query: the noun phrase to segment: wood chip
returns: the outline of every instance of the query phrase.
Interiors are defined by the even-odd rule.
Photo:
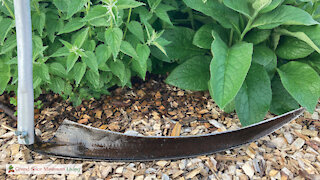
[[[95,116],[95,118],[101,119],[102,113],[102,112],[103,111],[100,110],[96,111]]]
[[[273,169],[269,171],[269,176],[272,177],[273,177],[278,174],[278,172],[280,171],[276,170]]]
[[[202,168],[199,168],[195,169],[189,173],[187,175],[185,178],[186,179],[191,179],[196,176],[196,175],[200,173],[201,169]]]
[[[301,149],[304,144],[305,144],[305,140],[302,139],[302,138],[298,138],[291,144],[292,148],[294,148],[296,150]]]
[[[77,122],[81,124],[86,124],[88,121],[88,119],[81,119]]]
[[[168,161],[159,161],[155,164],[161,167],[163,167],[167,165],[168,163]]]
[[[254,169],[252,167],[250,162],[249,161],[245,163],[242,167],[243,170],[245,174],[251,178],[253,177],[254,173]]]
[[[171,133],[170,136],[180,136],[181,130],[182,125],[178,122],[176,122],[174,128],[173,128]]]

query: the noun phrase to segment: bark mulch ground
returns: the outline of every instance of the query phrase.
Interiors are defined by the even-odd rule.
[[[260,139],[253,143],[235,149],[213,154],[209,156],[170,161],[135,162],[131,163],[70,160],[45,156],[32,152],[25,147],[18,144],[14,133],[16,126],[16,122],[0,110],[0,179],[135,179],[139,180],[146,179],[231,179],[320,179],[320,140],[319,135],[320,123],[319,119],[320,111],[320,103],[313,114],[308,113],[273,133]],[[238,117],[235,113],[225,113],[218,108],[207,92],[189,92],[164,84],[162,77],[151,77],[145,82],[135,81],[132,88],[118,88],[111,91],[111,96],[105,96],[100,99],[92,99],[84,102],[78,107],[73,107],[70,102],[62,100],[60,96],[52,94],[43,95],[39,99],[43,101],[43,107],[39,110],[35,109],[36,134],[45,139],[50,138],[64,119],[68,119],[83,124],[103,129],[132,134],[150,136],[163,136],[196,135],[236,129],[241,127]],[[5,164],[11,164],[28,163],[39,164],[48,163],[83,163],[83,172],[80,176],[70,175],[5,175]],[[0,101],[8,105],[9,95],[0,96]],[[266,118],[274,117],[271,113]]]

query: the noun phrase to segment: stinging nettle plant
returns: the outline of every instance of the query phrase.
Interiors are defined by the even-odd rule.
[[[162,0],[31,0],[33,31],[33,47],[34,85],[36,97],[45,92],[52,91],[72,101],[74,105],[79,105],[83,99],[98,98],[103,94],[108,94],[108,88],[115,86],[131,86],[131,77],[136,76],[145,79],[146,73],[170,73],[165,82],[186,90],[202,91],[209,90],[210,94],[219,107],[229,113],[235,109],[243,126],[245,126],[262,120],[268,111],[278,115],[301,106],[306,107],[312,113],[320,97],[320,25],[320,3],[315,0],[186,0],[179,1]],[[0,93],[16,91],[17,85],[17,57],[13,4],[12,0],[0,0]]]

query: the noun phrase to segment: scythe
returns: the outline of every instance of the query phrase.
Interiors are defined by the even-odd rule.
[[[54,137],[50,140],[45,142],[36,137],[34,131],[34,102],[32,74],[32,38],[31,25],[30,0],[14,0],[18,55],[18,125],[17,132],[19,144],[24,144],[33,151],[43,154],[67,158],[102,160],[129,161],[144,161],[162,159],[175,159],[191,157],[210,154],[216,152],[234,148],[253,141],[261,137],[273,132],[292,120],[296,119],[304,112],[304,108],[300,108],[287,113],[237,130],[194,136],[180,136],[176,137],[152,136],[136,136],[99,129],[82,125],[65,119],[56,132]]]

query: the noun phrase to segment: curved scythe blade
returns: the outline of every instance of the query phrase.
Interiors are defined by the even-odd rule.
[[[53,138],[48,142],[42,142],[40,141],[33,145],[28,145],[29,148],[42,154],[50,155],[67,158],[103,160],[128,161],[143,161],[163,159],[175,159],[191,157],[210,154],[216,152],[234,148],[253,141],[261,137],[273,132],[292,120],[294,120],[304,112],[304,107],[281,115],[237,130],[194,136],[179,136],[175,137],[153,136],[135,136],[103,130],[79,124],[71,121],[65,120],[59,128]]]

